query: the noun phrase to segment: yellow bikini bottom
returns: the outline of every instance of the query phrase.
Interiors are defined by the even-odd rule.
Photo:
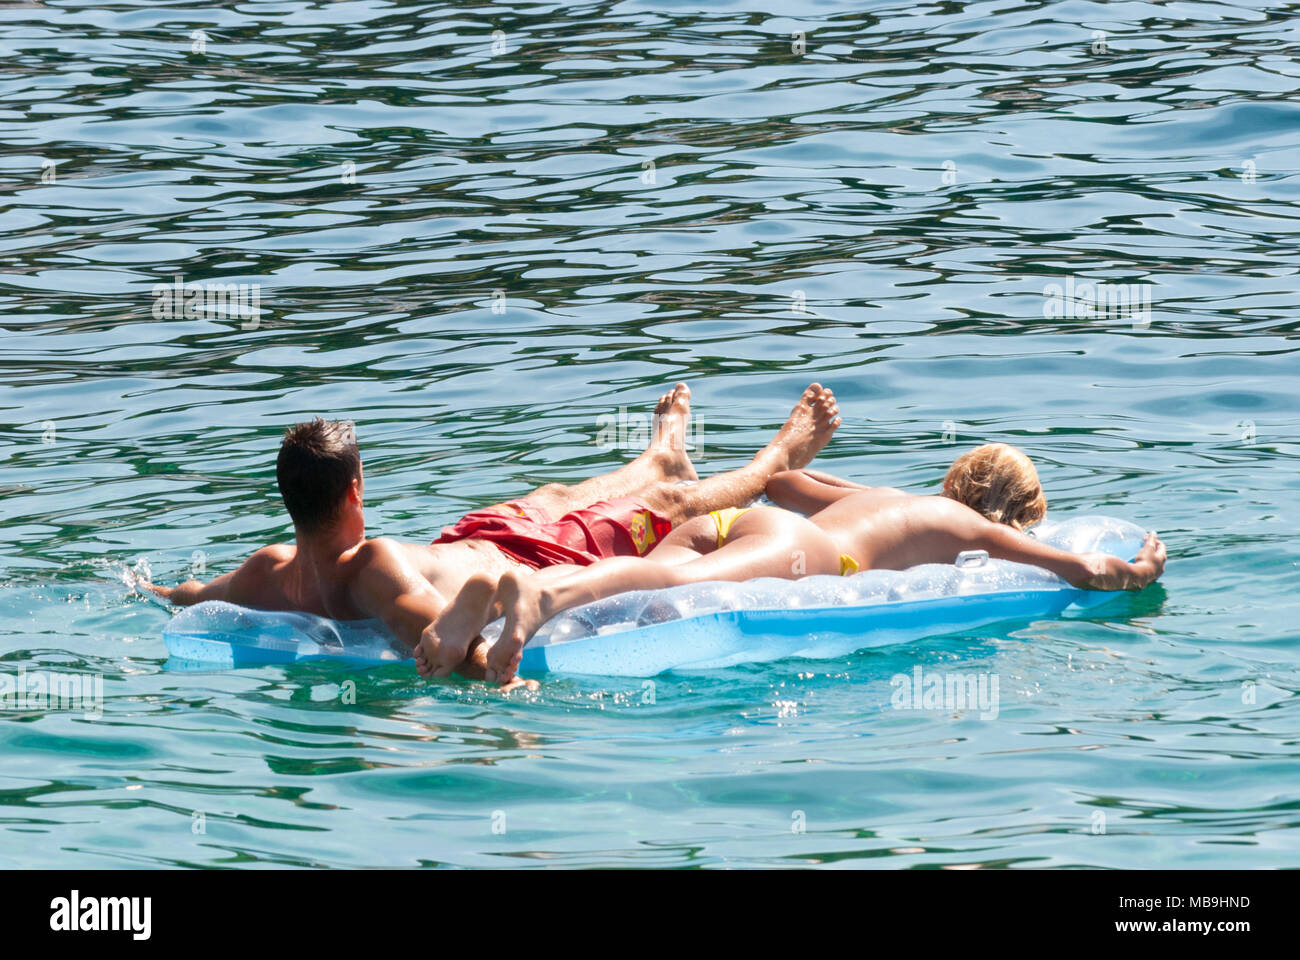
[[[730,529],[736,519],[753,508],[737,508],[733,507],[720,510],[712,511],[709,515],[713,520],[717,530],[717,547],[721,548],[725,543]],[[850,554],[840,554],[840,575],[845,576],[860,571],[860,565]]]

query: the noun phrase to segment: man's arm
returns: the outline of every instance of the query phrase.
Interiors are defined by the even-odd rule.
[[[350,599],[363,614],[382,620],[392,633],[412,649],[417,645],[425,629],[433,623],[446,605],[446,601],[419,572],[412,568],[399,545],[382,538],[363,543],[353,561],[360,570],[349,582]]]
[[[263,548],[255,552],[235,570],[222,575],[205,584],[193,578],[174,587],[161,586],[141,579],[136,579],[136,584],[177,605],[186,606],[209,600],[227,600],[234,603],[249,603],[251,597],[256,596],[255,587],[265,575],[269,567],[279,561],[285,548],[278,545]]]
[[[431,633],[447,602],[428,580],[410,565],[401,547],[394,542],[381,538],[364,543],[355,559],[362,567],[350,584],[351,599],[360,611],[383,621],[390,631],[413,650],[427,633]],[[448,651],[454,666],[437,674],[445,676],[453,672],[469,679],[486,680],[486,643],[476,637],[462,651]],[[536,681],[513,681],[503,685],[506,690],[526,683],[531,688],[536,688]]]
[[[1009,560],[1041,567],[1053,572],[1078,588],[1108,591],[1142,589],[1162,575],[1166,557],[1165,547],[1154,532],[1148,534],[1135,560],[1131,562],[1103,553],[1075,554],[1052,547],[1006,525],[988,522],[980,525],[978,533],[970,541],[970,549],[985,549],[992,558]]]
[[[870,488],[866,486],[816,471],[806,470],[792,470],[778,473],[769,479],[765,489],[766,496],[778,506],[806,515],[810,515],[849,495]]]
[[[205,584],[195,579],[191,579],[173,587],[169,587],[152,583],[141,579],[136,581],[136,585],[150,591],[173,604],[184,606],[192,605],[205,600],[225,600],[230,581],[235,577],[233,570]]]

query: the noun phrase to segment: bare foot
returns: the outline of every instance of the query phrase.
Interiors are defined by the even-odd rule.
[[[525,679],[515,676],[501,685],[498,689],[503,693],[507,693],[522,686],[530,692],[538,691],[540,685],[538,681],[531,679]]]
[[[434,622],[425,629],[415,649],[417,671],[422,676],[447,676],[464,661],[470,642],[488,622],[489,612],[496,586],[492,577],[486,574],[476,574],[467,580],[462,588]]]
[[[841,422],[837,403],[832,391],[814,382],[804,392],[795,406],[789,418],[774,438],[754,459],[771,458],[776,461],[774,471],[800,469],[807,465],[823,448]]]
[[[513,678],[520,663],[524,646],[549,617],[544,589],[529,576],[510,571],[501,576],[495,596],[502,603],[505,621],[500,635],[488,653],[487,680],[504,683]]]
[[[644,454],[653,458],[667,480],[688,481],[698,480],[698,476],[686,450],[686,433],[690,418],[690,405],[691,391],[685,383],[677,383],[673,389],[661,397],[654,410],[654,436]]]

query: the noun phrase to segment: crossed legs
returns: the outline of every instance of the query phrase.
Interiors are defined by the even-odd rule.
[[[555,518],[574,510],[584,509],[599,501],[634,496],[675,526],[716,509],[750,503],[762,493],[768,480],[778,471],[803,468],[819,452],[839,424],[838,409],[833,393],[815,382],[804,391],[789,418],[775,437],[744,467],[699,480],[685,449],[686,428],[690,415],[690,389],[681,383],[661,397],[655,409],[655,434],[646,450],[631,462],[610,473],[592,478],[576,485],[546,484],[527,497]]]
[[[679,382],[673,389],[661,396],[654,410],[653,437],[645,450],[633,460],[614,471],[591,478],[575,485],[555,483],[543,485],[525,498],[545,510],[550,516],[557,518],[571,511],[584,509],[599,501],[635,496],[641,499],[664,488],[673,488],[685,481],[696,481],[698,477],[685,449],[685,432],[690,414],[690,389]]]
[[[815,382],[804,391],[790,416],[774,438],[744,467],[685,486],[680,480],[695,476],[684,450],[684,433],[689,411],[690,390],[680,383],[656,407],[656,437],[638,459],[615,471],[571,487],[546,485],[529,496],[555,517],[601,500],[622,496],[636,496],[646,506],[670,520],[675,527],[711,511],[754,501],[775,473],[804,467],[824,446],[841,421],[833,393]],[[446,675],[455,664],[447,662],[455,651],[463,649],[502,608],[496,599],[497,577],[480,573],[469,578],[433,626],[434,639],[425,638],[416,649],[417,667],[422,675]],[[548,568],[530,576],[551,583],[581,568],[565,567]],[[666,550],[671,535],[651,552]],[[686,542],[681,536],[674,542],[679,546]]]

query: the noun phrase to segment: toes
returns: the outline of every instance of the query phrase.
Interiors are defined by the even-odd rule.
[[[838,404],[833,395],[829,391],[825,391],[818,398],[814,405],[814,409],[817,414],[827,420],[831,419],[838,415],[839,411]]]

